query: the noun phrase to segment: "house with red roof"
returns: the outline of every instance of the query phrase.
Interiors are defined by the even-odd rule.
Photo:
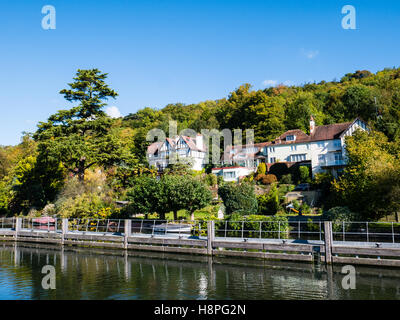
[[[255,171],[260,162],[265,162],[268,167],[277,162],[294,163],[302,163],[310,165],[313,177],[317,172],[330,171],[336,176],[342,172],[346,164],[345,145],[345,137],[353,134],[357,129],[362,130],[369,130],[367,123],[358,117],[353,121],[349,122],[318,126],[316,126],[312,116],[309,123],[310,127],[308,134],[299,129],[289,130],[284,133],[272,141],[251,145],[227,148],[222,158],[222,162],[227,166],[239,165]]]

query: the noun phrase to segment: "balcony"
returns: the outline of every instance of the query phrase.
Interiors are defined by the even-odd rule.
[[[340,160],[330,160],[326,159],[318,162],[321,167],[331,167],[340,166],[344,166],[346,165],[346,161],[342,159]]]

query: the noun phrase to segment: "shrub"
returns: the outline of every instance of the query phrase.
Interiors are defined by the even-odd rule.
[[[300,207],[301,213],[304,214],[309,214],[311,213],[311,209],[309,205],[307,203],[303,202]]]
[[[260,163],[258,166],[257,170],[257,174],[265,175],[266,171],[266,164],[264,163]]]
[[[299,169],[299,173],[300,181],[301,183],[305,183],[310,181],[310,171],[308,167],[306,166],[300,166]]]
[[[271,184],[277,182],[277,177],[273,174],[269,174],[267,175],[262,179],[262,183],[265,184]]]
[[[113,192],[105,183],[105,176],[99,171],[94,172],[88,171],[84,182],[80,181],[76,178],[69,180],[64,187],[55,203],[55,207],[49,211],[56,212],[60,217],[67,218],[96,218],[96,216],[102,209],[109,208],[111,213],[106,217],[108,218],[115,212],[113,201]]]
[[[292,202],[294,209],[299,210],[300,209],[300,205],[299,201],[295,200],[292,201]]]
[[[285,174],[287,175],[283,175],[280,180],[280,183],[283,184],[291,184],[293,183],[292,179],[292,175],[290,174]]]
[[[256,213],[258,208],[256,196],[254,192],[254,187],[247,183],[242,183],[238,185],[232,184],[225,184],[219,187],[218,194],[223,201],[228,215],[234,213],[232,212],[237,212],[243,215]]]
[[[316,232],[318,232],[320,229],[320,223],[319,221],[315,222],[310,218],[308,220],[307,218],[307,223],[306,225],[307,231]]]
[[[275,185],[273,186],[272,186],[268,194],[264,194],[257,197],[258,203],[258,213],[265,215],[272,215],[276,214],[279,209],[279,194],[276,185]]]
[[[217,182],[218,186],[222,185],[224,182],[223,176],[218,175],[217,178]]]
[[[276,162],[278,163],[274,163],[270,168],[268,173],[270,174],[274,174],[279,180],[283,175],[286,175],[290,173],[287,164],[282,162]]]
[[[205,219],[198,219],[196,224],[193,227],[191,231],[191,234],[194,236],[207,236],[207,222],[210,221],[215,221],[215,230],[217,230],[223,226],[221,225],[225,225],[225,222],[219,222],[218,218],[215,216],[210,216],[209,218]]]
[[[283,216],[274,215],[274,216],[250,215],[246,217],[236,214],[232,214],[229,218],[229,223],[227,224],[227,228],[232,231],[226,235],[233,236],[239,236],[238,232],[242,232],[241,231],[243,225],[244,230],[248,230],[244,234],[244,236],[258,236],[260,229],[261,224],[262,238],[279,238],[279,229],[280,231],[280,236],[286,235],[289,230],[289,225],[287,217]]]
[[[56,204],[57,211],[62,218],[97,218],[96,214],[106,207],[109,207],[110,204],[104,202],[99,195],[92,193],[87,194],[83,194],[77,197],[65,199],[65,201]]]
[[[323,213],[322,218],[323,220],[328,221],[332,221],[332,230],[335,232],[339,232],[343,230],[343,222],[359,221],[359,216],[355,213],[351,212],[349,208],[347,207],[334,207]],[[347,223],[345,223],[345,231],[349,230],[351,226],[351,224]]]
[[[205,176],[204,181],[208,186],[212,187],[218,184],[218,179],[216,175],[211,173]]]
[[[266,175],[264,174],[257,174],[254,179],[254,180],[262,182],[262,180],[266,178]]]

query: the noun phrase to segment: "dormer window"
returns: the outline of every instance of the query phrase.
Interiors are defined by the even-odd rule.
[[[295,135],[289,135],[286,137],[286,141],[295,141]]]

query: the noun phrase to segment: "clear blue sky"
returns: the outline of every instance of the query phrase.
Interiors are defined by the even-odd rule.
[[[386,67],[399,66],[400,52],[400,1],[360,1],[242,0],[155,1],[47,0],[2,1],[0,17],[1,58],[0,63],[1,112],[0,125],[0,145],[17,144],[20,140],[22,131],[34,131],[38,121],[44,121],[57,110],[72,107],[58,93],[71,80],[78,68],[97,68],[109,74],[108,83],[121,95],[114,101],[110,101],[110,106],[116,106],[124,116],[146,106],[160,108],[169,103],[181,102],[186,104],[224,97],[240,85],[249,82],[257,89],[277,83],[299,84],[316,81],[338,79],[346,73],[364,69],[375,72]],[[349,3],[356,8],[357,30],[343,30],[341,8]],[[42,30],[42,7],[49,4],[56,8],[56,30]]]

